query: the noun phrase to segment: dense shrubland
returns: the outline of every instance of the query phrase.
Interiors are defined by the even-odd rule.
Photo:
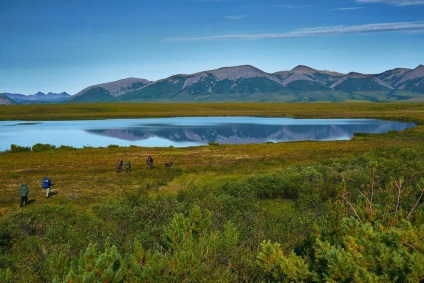
[[[173,193],[160,193],[157,189],[183,173],[178,170],[155,176],[156,181],[147,181],[134,190],[128,190],[117,197],[102,197],[87,209],[81,209],[71,203],[67,204],[31,205],[2,219],[0,223],[0,282],[7,282],[202,282],[272,281],[347,282],[418,282],[424,279],[424,195],[424,148],[420,144],[408,148],[400,147],[379,148],[347,158],[340,158],[248,174],[210,178],[200,183],[191,184],[184,189]]]

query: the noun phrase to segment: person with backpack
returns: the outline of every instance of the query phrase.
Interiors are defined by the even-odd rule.
[[[116,165],[117,173],[119,173],[123,171],[123,160],[121,159],[119,159]]]
[[[148,155],[146,159],[147,167],[148,169],[152,169],[153,167],[153,160],[152,156]]]
[[[21,184],[19,191],[21,199],[20,204],[20,208],[27,205],[28,199],[28,195],[29,191],[28,186],[27,184]]]
[[[44,177],[42,181],[42,187],[45,191],[46,189],[46,198],[49,198],[49,193],[51,185],[51,182],[49,178],[45,177]]]
[[[131,172],[131,165],[130,161],[127,161],[125,165],[126,169],[126,172],[129,173]]]

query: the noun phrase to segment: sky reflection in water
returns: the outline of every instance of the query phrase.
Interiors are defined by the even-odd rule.
[[[38,143],[51,144],[58,146],[65,145],[81,148],[86,146],[103,147],[113,144],[121,146],[128,146],[133,145],[149,147],[164,147],[168,146],[183,147],[205,145],[212,141],[221,144],[239,144],[294,141],[311,140],[346,140],[351,138],[355,132],[382,133],[391,130],[401,130],[415,126],[415,124],[371,119],[301,119],[279,118],[239,117],[177,117],[175,118],[123,119],[76,121],[40,121],[36,122],[16,121],[0,121],[0,151],[9,150],[12,143],[21,146],[31,146]]]

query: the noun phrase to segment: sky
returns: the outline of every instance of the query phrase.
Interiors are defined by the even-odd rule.
[[[352,71],[369,74],[377,74],[393,68],[414,68],[424,63],[424,0],[119,0],[0,0],[0,93],[10,93],[33,94],[37,92],[67,92],[72,95],[89,86],[131,77],[146,79],[152,81],[163,79],[176,74],[188,74],[230,66],[252,65],[268,73],[289,70],[299,65],[306,65],[315,69],[347,73]]]

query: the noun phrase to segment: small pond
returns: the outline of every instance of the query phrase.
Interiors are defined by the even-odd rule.
[[[174,118],[119,119],[95,120],[61,121],[0,121],[0,151],[9,150],[11,144],[30,147],[36,143],[49,144],[57,146],[66,145],[78,148],[87,147],[104,147],[111,145],[128,146],[132,145],[148,147],[165,147],[169,146],[182,147],[205,145],[211,142],[222,144],[240,144],[313,140],[347,140],[352,138],[353,134],[358,132],[369,133],[382,133],[394,130],[399,131],[416,126],[414,123],[409,123],[372,119],[302,119],[280,118],[242,117],[176,117]]]

